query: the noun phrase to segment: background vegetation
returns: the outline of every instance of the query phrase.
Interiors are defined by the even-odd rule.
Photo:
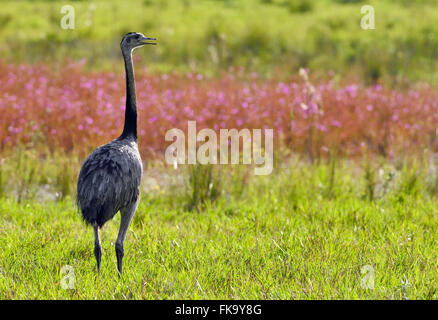
[[[212,75],[232,66],[241,66],[273,77],[288,76],[302,67],[308,67],[313,71],[323,74],[329,71],[342,74],[349,73],[369,82],[383,77],[392,82],[405,78],[437,82],[436,72],[438,3],[432,0],[377,0],[364,1],[356,0],[182,0],[144,0],[122,1],[102,1],[1,1],[0,24],[0,56],[12,61],[48,61],[51,67],[63,62],[66,56],[77,60],[86,58],[90,68],[102,67],[113,68],[114,61],[119,62],[118,46],[121,36],[127,32],[134,30],[159,37],[160,45],[154,50],[143,50],[137,53],[144,57],[150,69],[161,71],[177,70],[184,71],[201,71]],[[60,29],[60,8],[65,4],[74,5],[76,20],[74,31]],[[365,31],[360,28],[361,13],[360,8],[366,4],[374,5],[376,17],[376,29]]]
[[[124,275],[122,279],[117,276],[114,245],[120,219],[118,215],[104,227],[102,236],[103,256],[101,273],[97,276],[93,251],[92,230],[85,228],[69,196],[55,202],[46,199],[59,176],[58,166],[38,164],[29,183],[41,179],[49,179],[49,186],[21,202],[4,199],[0,200],[1,219],[0,230],[0,298],[41,299],[334,299],[437,299],[436,254],[437,232],[437,168],[424,163],[401,162],[393,167],[385,162],[354,164],[333,159],[329,164],[307,164],[299,159],[291,159],[269,176],[255,178],[247,167],[222,168],[201,166],[176,170],[154,166],[148,169],[144,179],[143,196],[138,212],[135,216],[126,241]],[[67,274],[60,271],[67,265],[74,267],[75,289],[63,289],[62,280]],[[374,270],[374,287],[367,289],[361,285],[366,274],[360,272],[365,265]],[[75,174],[64,181],[74,181]],[[214,185],[215,192],[205,186]]]
[[[191,299],[438,299],[437,255],[438,181],[437,143],[438,107],[436,66],[438,1],[374,0],[249,0],[197,1],[193,0],[75,1],[0,1],[0,299]],[[125,84],[119,44],[122,35],[132,30],[158,37],[160,46],[135,51],[135,60],[139,114],[139,143],[145,166],[141,203],[127,236],[123,279],[116,275],[114,244],[120,219],[119,214],[103,228],[103,262],[101,273],[96,274],[92,232],[82,221],[75,203],[75,187],[81,164],[90,150],[117,137],[122,128]],[[175,126],[184,130],[188,120],[196,120],[199,128],[274,128],[274,172],[268,176],[254,176],[252,166],[178,166],[177,170],[163,163],[164,133]],[[362,31],[360,7],[366,3],[375,6],[376,30]],[[75,30],[60,29],[61,7],[65,4],[74,5],[76,17]],[[63,266],[73,266],[76,281],[73,289],[62,288]],[[374,269],[374,288],[363,288],[363,267]]]

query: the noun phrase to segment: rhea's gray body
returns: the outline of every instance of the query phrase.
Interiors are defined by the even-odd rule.
[[[87,223],[101,227],[119,211],[126,209],[133,203],[137,202],[140,195],[140,184],[142,173],[142,165],[136,142],[132,139],[127,138],[123,139],[118,138],[110,143],[102,146],[98,148],[87,158],[82,167],[79,175],[77,192],[79,201],[79,205],[84,219]]]
[[[137,208],[140,198],[140,185],[142,173],[142,164],[137,144],[137,112],[134,73],[132,59],[132,51],[136,48],[148,44],[156,44],[147,41],[156,39],[148,38],[141,34],[131,32],[124,36],[121,43],[121,48],[125,63],[126,83],[126,103],[124,128],[120,137],[105,145],[99,147],[91,153],[84,163],[80,171],[77,188],[77,202],[84,220],[93,226],[95,239],[94,244],[94,252],[98,270],[100,269],[102,253],[99,234],[99,229],[120,210],[121,216],[120,228],[115,245],[117,260],[117,267],[120,274],[122,273],[122,261],[124,253],[124,243],[129,226]]]

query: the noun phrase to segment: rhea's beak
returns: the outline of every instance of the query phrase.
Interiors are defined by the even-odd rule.
[[[148,42],[150,41],[154,41],[158,40],[156,38],[144,37],[141,40],[140,38],[140,43],[144,45],[149,44],[154,45],[158,44],[155,42]]]

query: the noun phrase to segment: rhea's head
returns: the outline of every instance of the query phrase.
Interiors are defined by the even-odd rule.
[[[120,45],[123,52],[130,52],[134,49],[141,46],[149,44],[154,45],[156,45],[156,42],[150,42],[156,40],[156,38],[145,37],[142,33],[130,32],[125,35],[122,39]]]

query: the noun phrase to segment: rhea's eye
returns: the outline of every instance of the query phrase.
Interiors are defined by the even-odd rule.
[[[131,39],[128,38],[127,41],[127,43],[130,43]]]

